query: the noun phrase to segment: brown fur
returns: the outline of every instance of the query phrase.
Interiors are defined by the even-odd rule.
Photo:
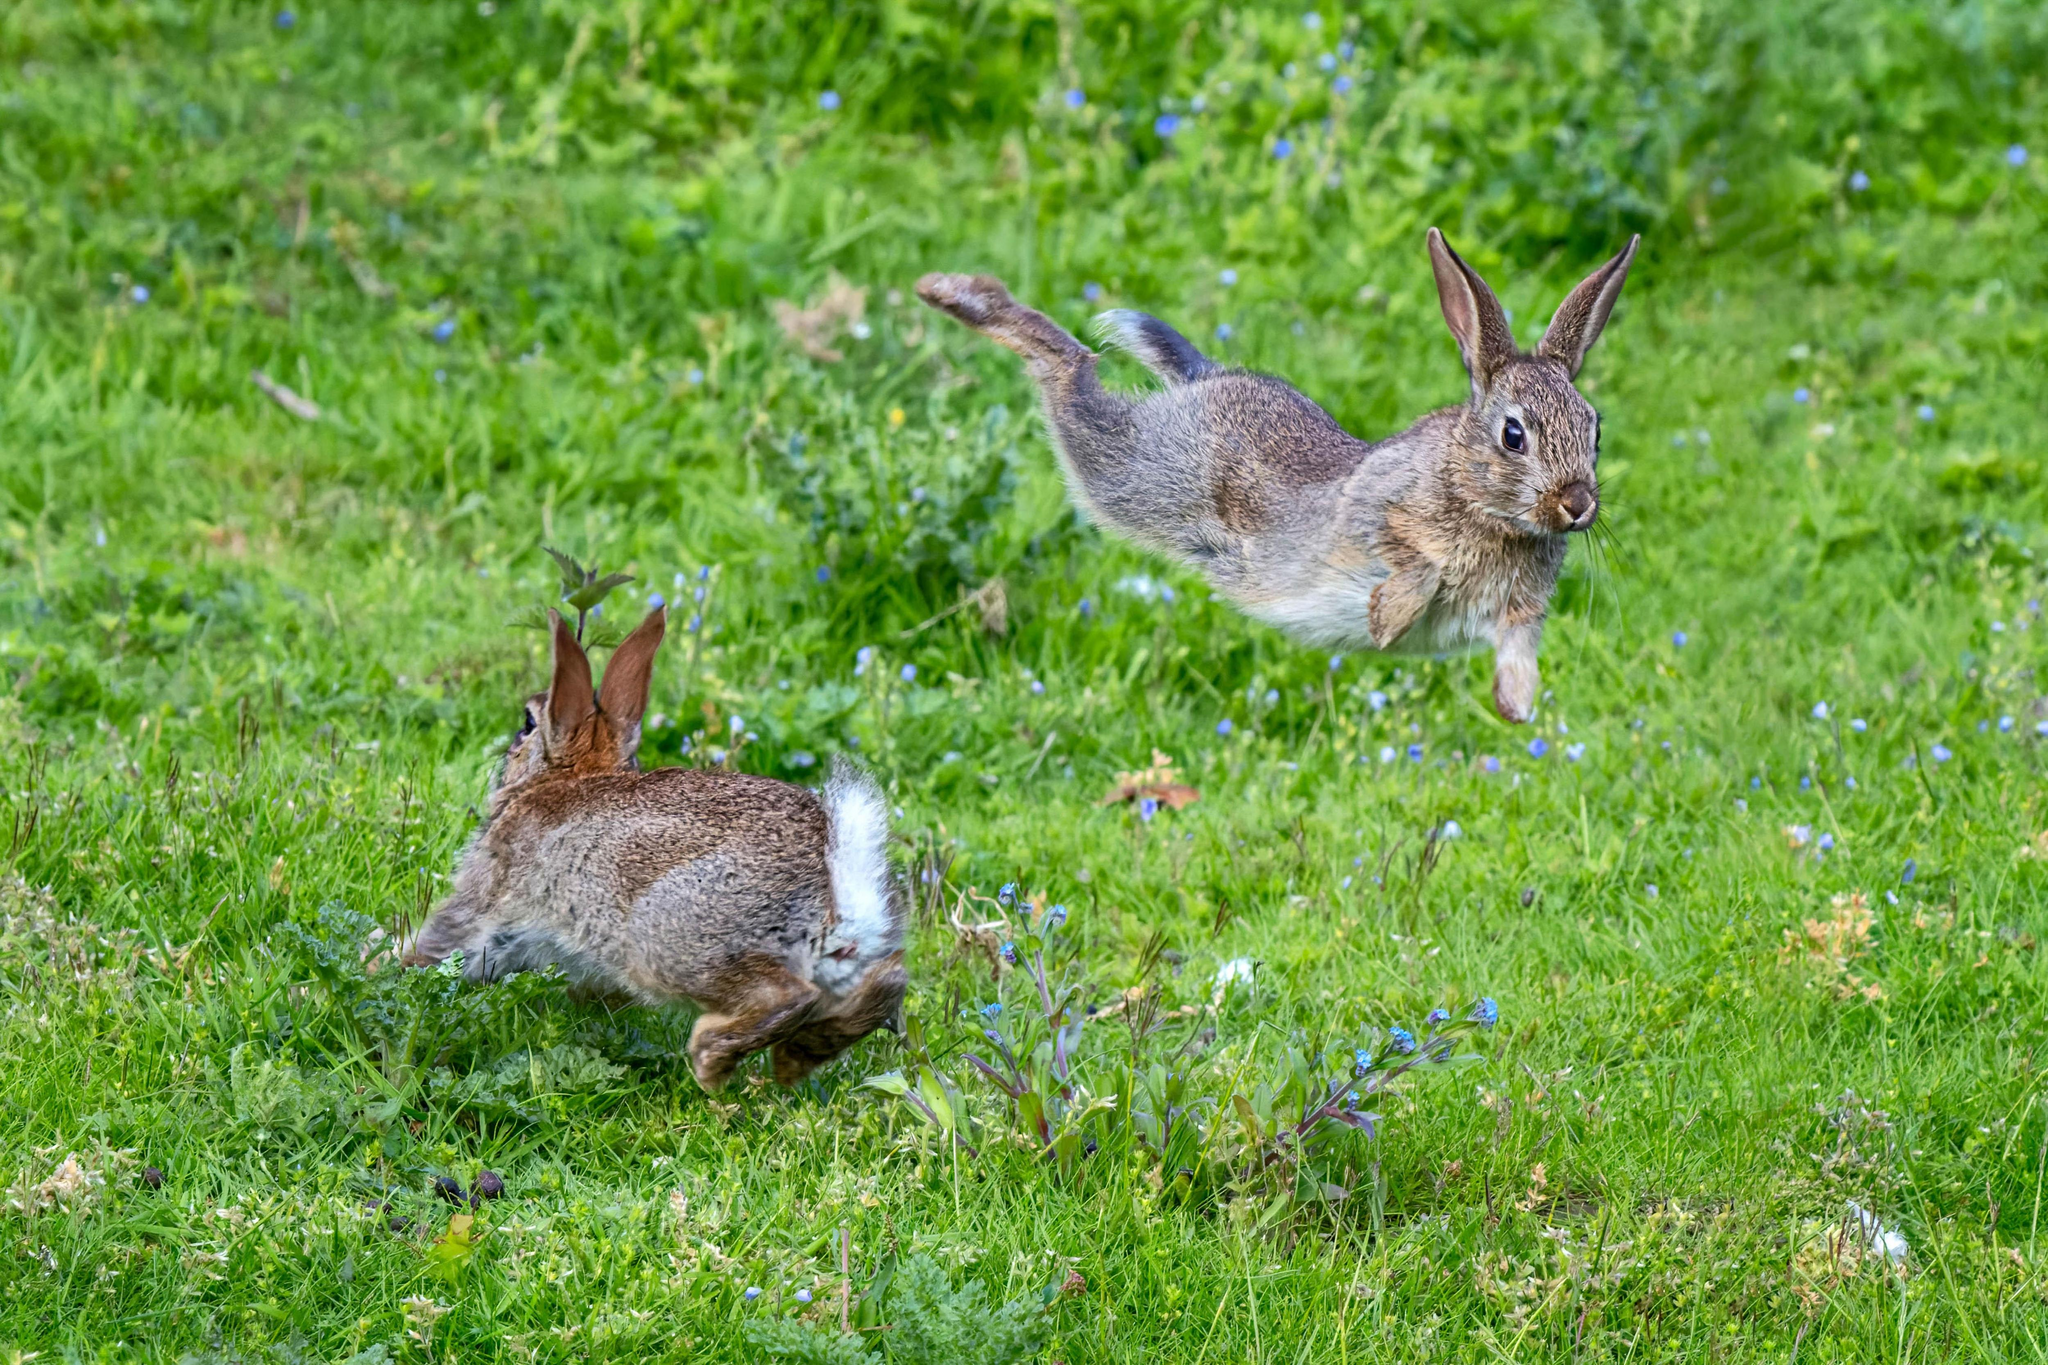
[[[779,1082],[788,1086],[868,1034],[894,1021],[907,988],[907,972],[900,952],[872,965],[856,989],[842,1000],[834,1014],[806,1018],[800,1027],[777,1042],[775,1049],[775,1072]]]
[[[452,893],[422,928],[406,961],[433,964],[460,950],[469,977],[487,981],[528,967],[559,964],[582,995],[655,1004],[693,1002],[703,1009],[689,1040],[693,1070],[706,1089],[719,1089],[745,1055],[777,1046],[776,1075],[790,1084],[895,1017],[906,987],[900,950],[900,916],[890,898],[894,942],[841,943],[829,850],[835,833],[826,803],[806,789],[759,776],[682,767],[638,772],[637,750],[654,660],[666,624],[659,608],[614,652],[601,689],[591,689],[589,661],[565,623],[553,616],[555,664],[551,688],[526,702],[528,723],[510,747],[484,823],[459,861]],[[866,975],[841,983],[837,963],[849,960]]]
[[[1428,242],[1442,308],[1472,380],[1467,404],[1430,413],[1402,432],[1373,444],[1347,434],[1322,409],[1280,379],[1219,367],[1159,320],[1132,313],[1105,314],[1105,329],[1169,385],[1137,402],[1101,388],[1095,355],[1048,318],[1017,303],[999,281],[983,276],[927,275],[918,284],[920,298],[1020,354],[1041,390],[1047,420],[1076,501],[1099,522],[1198,569],[1244,610],[1310,643],[1419,653],[1486,644],[1496,648],[1495,706],[1511,722],[1531,718],[1539,686],[1536,658],[1545,611],[1565,556],[1565,535],[1589,529],[1598,513],[1598,416],[1571,383],[1618,297],[1639,238],[1571,292],[1533,353],[1519,352],[1502,309],[1486,283],[1431,229]],[[1509,417],[1522,426],[1523,450],[1507,446]]]

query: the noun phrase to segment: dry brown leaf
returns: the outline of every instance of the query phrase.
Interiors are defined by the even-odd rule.
[[[396,289],[379,276],[373,265],[362,255],[364,244],[362,229],[346,218],[337,215],[329,231],[330,240],[360,290],[368,296],[382,301],[395,297]]]
[[[273,379],[260,369],[251,371],[251,380],[257,388],[281,408],[302,420],[311,422],[320,420],[322,413],[317,404],[303,397],[287,386]]]
[[[865,315],[866,289],[852,285],[835,271],[829,275],[826,290],[805,308],[786,300],[773,300],[771,307],[774,318],[785,334],[812,358],[830,363],[843,361],[843,353],[829,344]]]
[[[1113,1002],[1098,1009],[1090,1016],[1091,1020],[1103,1020],[1122,1014],[1126,1009],[1143,998],[1147,992],[1147,986],[1133,986],[1123,990]]]
[[[1103,796],[1098,804],[1108,805],[1141,800],[1149,797],[1174,810],[1180,810],[1200,799],[1199,789],[1183,784],[1142,784],[1120,783]]]
[[[248,537],[245,531],[237,527],[208,527],[203,531],[210,544],[236,558],[245,557],[248,551]]]
[[[1006,635],[1008,626],[1008,606],[1005,580],[1000,576],[991,579],[973,594],[971,599],[979,611],[984,632],[998,636]]]
[[[901,638],[910,639],[932,626],[951,617],[966,607],[973,606],[978,610],[984,632],[999,636],[1007,633],[1008,609],[1006,583],[1003,577],[997,575],[972,593],[963,595],[960,600],[915,626],[901,632]]]
[[[1546,1193],[1547,1181],[1547,1171],[1545,1163],[1535,1163],[1529,1173],[1530,1181],[1529,1188],[1525,1196],[1514,1205],[1523,1211],[1534,1211],[1539,1204],[1549,1203]]]
[[[1779,955],[1781,963],[1789,963],[1796,957],[1803,957],[1813,964],[1841,972],[1868,947],[1873,924],[1866,894],[1858,891],[1832,897],[1829,918],[1804,920],[1803,930],[1786,929]]]
[[[1007,918],[1000,918],[971,924],[962,920],[961,912],[971,899],[993,904],[969,886],[958,893],[955,904],[949,912],[949,923],[962,956],[977,952],[989,962],[993,976],[998,978],[1011,966],[1003,960],[1000,949],[1012,936]]]
[[[1137,772],[1119,772],[1115,785],[1098,801],[1100,805],[1110,805],[1150,798],[1175,810],[1180,810],[1200,799],[1200,794],[1197,789],[1180,781],[1172,758],[1161,751],[1153,749],[1151,766]]]
[[[1813,971],[1812,984],[1830,988],[1837,999],[1846,1000],[1859,995],[1870,1002],[1886,998],[1882,985],[1866,981],[1850,970],[1852,964],[1869,950],[1874,921],[1865,893],[1858,891],[1832,897],[1828,918],[1804,920],[1801,929],[1786,928],[1779,955],[1781,965],[1800,961]]]

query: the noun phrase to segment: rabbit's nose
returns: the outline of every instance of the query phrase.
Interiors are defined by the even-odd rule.
[[[1598,498],[1593,486],[1584,482],[1576,482],[1563,488],[1558,494],[1559,510],[1566,523],[1565,529],[1569,531],[1584,531],[1592,525],[1598,513]]]

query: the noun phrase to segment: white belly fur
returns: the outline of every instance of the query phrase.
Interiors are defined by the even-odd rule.
[[[1387,577],[1383,570],[1372,574],[1326,574],[1318,581],[1302,585],[1286,585],[1279,592],[1252,597],[1231,594],[1236,604],[1249,615],[1280,630],[1304,645],[1374,650],[1369,622],[1372,591]],[[1408,655],[1457,653],[1497,644],[1497,614],[1478,604],[1457,603],[1441,592],[1425,613],[1386,653]]]

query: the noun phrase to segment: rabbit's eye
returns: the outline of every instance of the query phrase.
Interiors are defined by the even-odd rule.
[[[1510,417],[1505,420],[1501,435],[1501,442],[1506,449],[1517,452],[1522,451],[1525,445],[1525,436],[1523,427],[1517,419]]]
[[[532,732],[536,727],[536,721],[531,710],[527,708],[522,715],[522,724],[518,733],[521,738]]]

